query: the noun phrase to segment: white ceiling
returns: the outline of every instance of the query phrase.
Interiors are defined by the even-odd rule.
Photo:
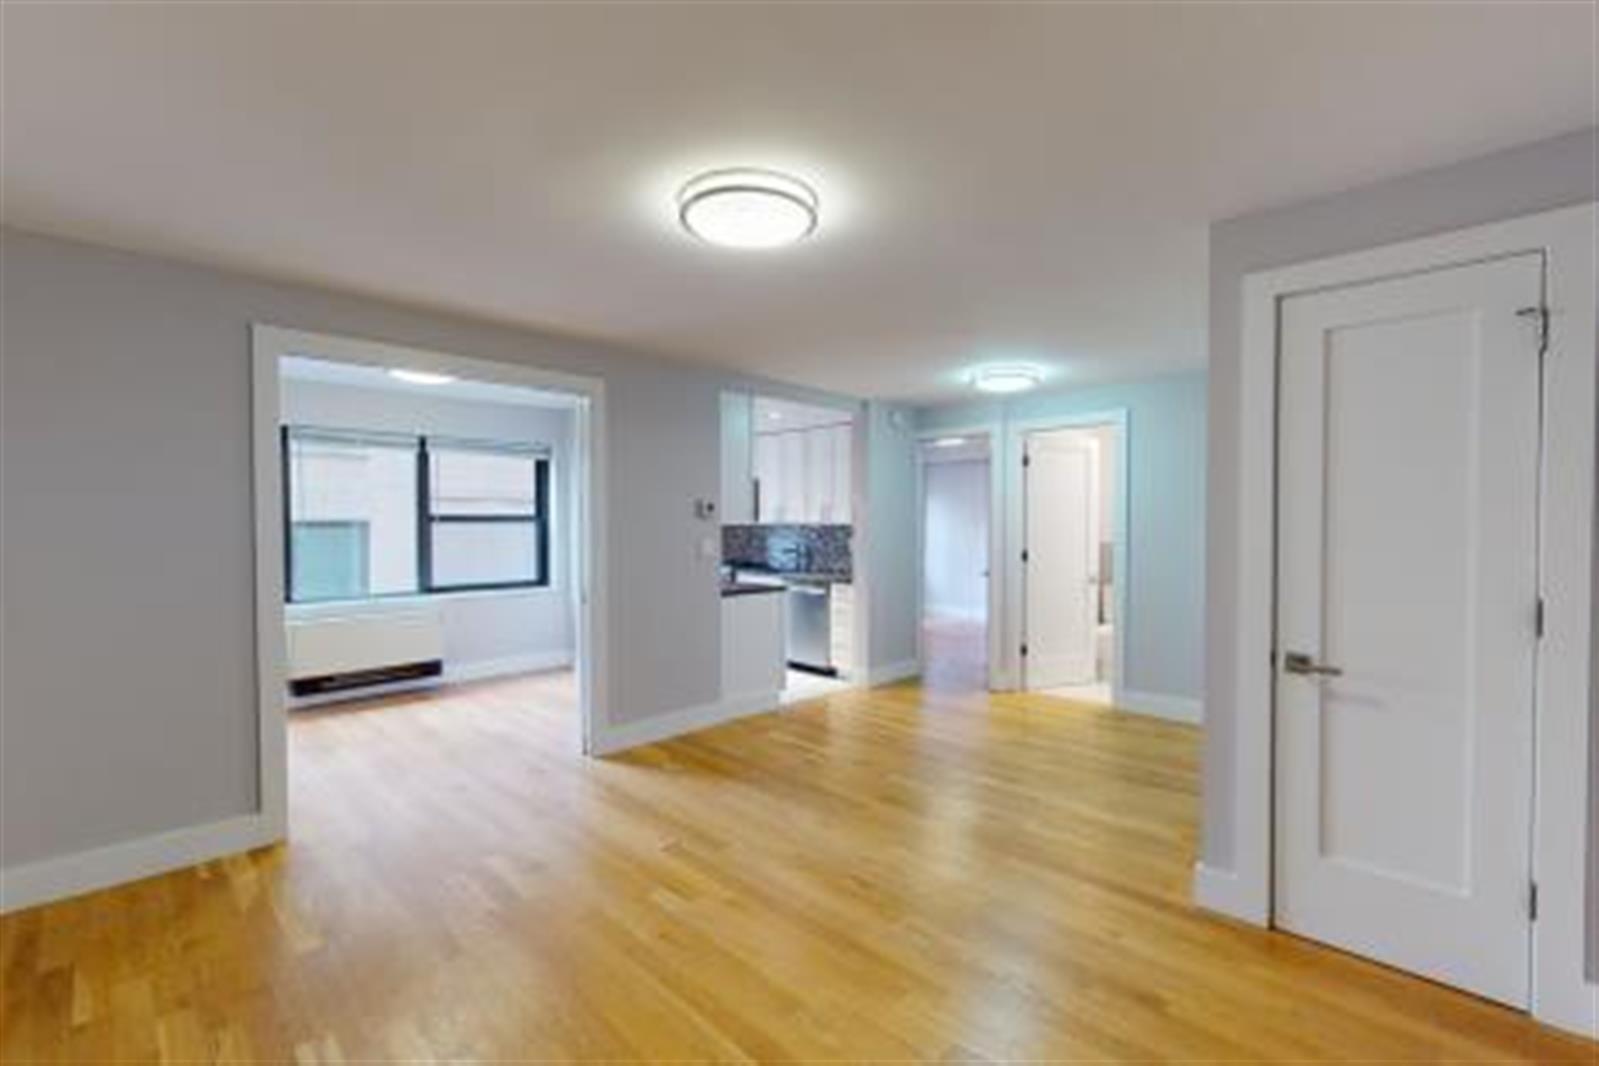
[[[1596,9],[1591,4],[609,5],[4,4],[0,187],[5,221],[24,228],[165,253],[623,342],[812,386],[922,401],[954,393],[968,367],[983,360],[1037,359],[1061,382],[1136,375],[1203,362],[1207,222],[1593,124]],[[675,227],[670,199],[678,183],[703,168],[772,165],[810,180],[823,197],[821,231],[785,253],[730,253],[695,244]]]

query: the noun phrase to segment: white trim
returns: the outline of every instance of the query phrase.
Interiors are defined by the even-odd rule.
[[[919,676],[921,672],[921,663],[915,659],[880,665],[871,668],[867,671],[866,686],[873,687],[890,684]]]
[[[554,670],[575,665],[574,650],[558,648],[503,657],[466,662],[452,665],[446,660],[443,679],[445,683],[463,683],[500,677]]]
[[[1021,559],[1025,545],[1025,481],[1022,460],[1028,434],[1053,430],[1109,426],[1115,430],[1114,464],[1116,487],[1113,540],[1113,590],[1116,605],[1113,626],[1114,653],[1110,681],[1112,706],[1122,706],[1127,695],[1124,691],[1127,634],[1129,629],[1129,540],[1130,530],[1129,409],[1124,406],[1095,411],[1006,421],[1005,476],[1007,503],[1007,540],[1004,554],[1007,630],[1017,635],[1015,647],[1006,649],[1007,670],[1018,689],[1026,689],[1025,665],[1020,658],[1020,644],[1026,641],[1025,616],[1025,575]]]
[[[1004,633],[1000,622],[1003,599],[1003,486],[998,455],[1000,434],[998,425],[974,423],[968,425],[918,430],[916,434],[917,458],[915,469],[916,545],[917,576],[915,604],[916,630],[916,652],[919,672],[925,670],[926,656],[922,630],[926,615],[937,607],[925,603],[926,507],[926,468],[928,464],[924,446],[930,441],[949,436],[983,436],[986,446],[987,481],[989,490],[987,608],[985,622],[987,653],[987,684],[991,691],[1008,687],[1002,660]]]
[[[743,696],[655,715],[637,722],[610,726],[595,736],[591,751],[596,756],[611,755],[633,748],[669,740],[737,719],[781,709],[779,691]]]
[[[1540,917],[1533,926],[1532,1015],[1540,1020],[1589,1035],[1599,1034],[1599,988],[1585,979],[1585,858],[1587,846],[1594,499],[1596,282],[1595,254],[1596,204],[1585,204],[1247,276],[1243,281],[1236,601],[1235,780],[1217,784],[1232,787],[1235,892],[1216,908],[1261,925],[1269,921],[1271,881],[1271,673],[1275,483],[1276,308],[1286,295],[1526,252],[1544,252],[1548,263],[1546,302],[1552,311],[1546,370],[1541,562],[1546,634],[1539,651],[1532,876],[1539,885]]]
[[[280,837],[275,825],[261,814],[250,814],[208,824],[151,835],[55,858],[13,866],[0,871],[0,914],[160,874],[272,843]]]
[[[1256,912],[1259,902],[1244,890],[1239,877],[1233,872],[1209,866],[1203,862],[1197,862],[1194,867],[1193,894],[1197,905],[1208,910],[1233,917],[1251,924],[1264,924],[1267,915]]]
[[[564,393],[575,397],[572,483],[579,495],[571,546],[577,662],[584,752],[594,752],[594,737],[609,722],[607,629],[609,620],[607,569],[603,547],[607,542],[606,392],[603,380],[520,365],[446,354],[364,339],[313,333],[257,323],[252,326],[253,438],[256,574],[255,586],[259,736],[259,788],[262,813],[278,839],[287,834],[287,701],[284,696],[284,586],[278,429],[280,420],[279,360],[282,355],[313,352],[320,358],[360,365],[386,367],[398,364],[469,379]]]
[[[1197,724],[1203,720],[1203,705],[1200,699],[1169,694],[1123,689],[1119,701],[1115,703],[1115,709],[1178,722]]]

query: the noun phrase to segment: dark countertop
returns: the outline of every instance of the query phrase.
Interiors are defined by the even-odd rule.
[[[780,593],[786,591],[786,586],[778,583],[766,582],[724,581],[721,585],[721,597],[726,598],[740,596],[773,593]]]

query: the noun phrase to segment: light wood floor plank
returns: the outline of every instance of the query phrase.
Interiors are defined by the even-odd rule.
[[[1046,697],[963,692],[983,674],[976,658],[917,684],[842,694],[602,761],[578,756],[573,684],[565,674],[511,679],[303,714],[291,728],[292,844],[0,918],[0,1055],[6,1062],[111,1060],[336,1062],[366,1060],[867,1061],[1141,1060],[1596,1061],[1597,1046],[1538,1027],[1523,1015],[1316,945],[1205,916],[1188,901],[1197,832],[1198,731]]]

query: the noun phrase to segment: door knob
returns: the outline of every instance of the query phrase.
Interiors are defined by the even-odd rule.
[[[1342,676],[1342,669],[1334,666],[1318,663],[1308,654],[1300,652],[1286,652],[1283,657],[1283,669],[1288,673],[1311,676],[1332,677]]]

